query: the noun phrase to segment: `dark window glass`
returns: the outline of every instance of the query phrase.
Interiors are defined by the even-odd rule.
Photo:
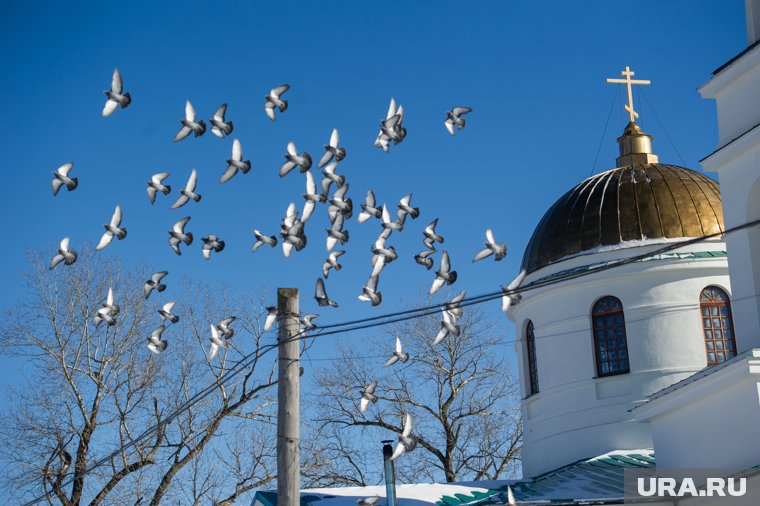
[[[709,286],[700,293],[700,312],[703,317],[702,321],[708,365],[715,365],[735,356],[735,344],[731,316],[730,304],[728,294],[720,288],[713,286]]]
[[[539,391],[537,368],[536,347],[535,342],[534,328],[533,324],[530,320],[527,325],[526,334],[527,357],[529,376],[529,395],[537,394]]]
[[[627,339],[625,327],[625,321],[622,304],[618,298],[607,296],[598,300],[593,306],[592,314],[597,372],[597,376],[604,376],[627,373],[629,372],[629,367],[627,347]]]

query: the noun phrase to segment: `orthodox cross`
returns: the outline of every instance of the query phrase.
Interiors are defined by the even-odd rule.
[[[626,79],[619,79],[607,78],[606,83],[627,84],[628,104],[624,106],[625,110],[629,112],[630,121],[634,122],[635,118],[639,118],[639,114],[634,110],[633,105],[632,84],[643,85],[647,85],[651,84],[651,80],[636,80],[630,79],[634,74],[627,65],[621,73]]]

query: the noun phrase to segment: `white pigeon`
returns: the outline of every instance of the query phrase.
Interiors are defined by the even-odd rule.
[[[232,121],[225,121],[225,116],[228,104],[224,103],[214,112],[213,117],[209,120],[212,126],[211,131],[219,138],[224,138],[224,136],[228,135],[232,132],[234,127]]]
[[[127,229],[120,227],[122,220],[122,212],[121,207],[117,205],[109,223],[103,225],[106,230],[96,248],[97,252],[108,246],[112,241],[115,236],[120,240],[124,239],[127,234]]]
[[[325,202],[325,197],[321,193],[317,193],[316,183],[314,177],[310,171],[305,172],[306,180],[306,192],[303,196],[305,203],[301,217],[301,221],[306,222],[314,211],[316,204]]]
[[[179,316],[172,313],[173,308],[177,302],[171,301],[163,305],[161,309],[157,310],[161,318],[162,322],[169,320],[173,324],[179,322]]]
[[[252,248],[253,253],[260,247],[265,244],[266,244],[273,248],[277,245],[278,241],[275,236],[267,236],[262,233],[258,230],[254,229],[254,234],[256,241]]]
[[[447,312],[454,320],[458,320],[462,317],[464,310],[461,306],[461,303],[465,297],[466,291],[464,290],[445,304],[444,308]]]
[[[339,250],[330,252],[322,267],[323,276],[327,279],[329,274],[330,269],[334,269],[336,271],[341,271],[342,265],[338,261],[339,257],[347,252],[344,250]]]
[[[216,325],[217,329],[221,336],[225,338],[225,339],[229,339],[233,337],[235,332],[231,325],[238,317],[232,316],[223,319]]]
[[[403,211],[399,210],[397,213],[397,220],[391,222],[391,217],[386,205],[384,203],[381,213],[381,217],[382,221],[381,225],[383,229],[392,231],[395,230],[400,232],[403,230],[406,217],[407,213]]]
[[[166,340],[161,340],[162,333],[163,333],[166,327],[162,323],[162,325],[158,327],[153,330],[148,338],[148,349],[155,354],[159,354],[166,349],[168,344]]]
[[[242,147],[238,139],[233,139],[232,154],[231,158],[226,160],[228,165],[220,179],[220,183],[225,183],[235,176],[239,169],[243,174],[247,174],[251,168],[251,164],[250,160],[242,161]]]
[[[435,345],[439,343],[449,335],[458,336],[460,333],[460,326],[457,322],[456,324],[450,314],[446,309],[442,309],[443,320],[441,322],[441,327],[434,340],[432,344]]]
[[[282,94],[288,91],[290,87],[288,84],[284,84],[271,89],[266,98],[266,102],[264,106],[267,115],[273,122],[276,118],[275,113],[275,107],[282,113],[288,108],[288,101],[280,98]]]
[[[98,309],[94,318],[96,326],[99,326],[101,322],[105,321],[110,326],[114,326],[116,323],[116,318],[120,312],[120,308],[115,302],[112,287],[109,288],[106,301],[101,308]]]
[[[111,89],[104,91],[107,97],[108,97],[101,116],[106,117],[113,113],[120,105],[123,110],[131,103],[131,94],[123,92],[123,82],[122,77],[118,69],[115,69],[112,78]]]
[[[170,175],[168,172],[154,174],[151,178],[151,182],[150,180],[147,184],[147,193],[151,204],[154,204],[156,197],[157,193],[160,192],[166,196],[171,190],[171,185],[165,185],[161,182]]]
[[[339,134],[337,129],[333,129],[330,139],[329,144],[324,145],[326,152],[321,158],[317,166],[320,169],[334,159],[336,162],[340,162],[345,158],[346,154],[345,148],[339,147]]]
[[[192,232],[185,232],[184,229],[191,217],[187,216],[174,224],[173,228],[169,233],[170,237],[169,242],[173,250],[178,255],[182,255],[179,247],[180,243],[184,243],[186,246],[190,246],[193,240],[193,236]]]
[[[473,263],[483,259],[493,254],[495,261],[499,261],[506,257],[507,251],[506,243],[497,244],[495,240],[491,229],[486,229],[486,239],[485,248],[478,252],[473,259]]]
[[[197,171],[194,167],[184,189],[180,190],[180,196],[177,201],[173,204],[172,209],[175,209],[183,206],[191,199],[198,203],[201,199],[201,195],[195,192],[197,184]]]
[[[318,305],[322,307],[327,306],[338,307],[338,303],[330,299],[326,292],[324,281],[322,278],[318,278],[316,282],[315,291],[315,295],[314,297],[318,304]]]
[[[362,499],[357,499],[357,506],[375,506],[378,502],[380,498],[380,497],[376,495],[377,496],[373,496]]]
[[[203,237],[202,254],[206,260],[210,260],[212,250],[217,253],[222,251],[225,246],[225,242],[214,235],[211,234],[207,237]]]
[[[425,228],[423,232],[424,238],[423,242],[428,249],[435,249],[435,242],[444,243],[444,238],[435,232],[436,227],[438,222],[438,218],[436,218]]]
[[[453,137],[457,130],[461,130],[465,128],[466,122],[462,116],[472,111],[471,107],[454,107],[451,111],[447,112],[447,116],[444,122],[446,128]]]
[[[68,191],[72,191],[76,189],[78,185],[78,177],[70,178],[68,175],[73,166],[73,162],[69,162],[61,166],[53,172],[54,179],[52,181],[52,186],[53,196],[57,195],[61,187],[65,185]]]
[[[408,412],[405,416],[405,422],[401,433],[398,438],[399,441],[393,453],[390,458],[390,460],[394,461],[400,457],[405,453],[412,451],[416,446],[416,438],[411,437],[412,423],[411,415]]]
[[[76,262],[78,255],[76,251],[70,249],[70,237],[64,237],[60,244],[58,249],[58,253],[54,256],[49,267],[51,270],[56,266],[63,260],[65,265],[71,265]]]
[[[376,379],[373,379],[371,383],[365,386],[363,390],[361,395],[360,406],[360,412],[364,413],[370,402],[377,403],[378,397],[374,395],[374,393],[378,383]]]
[[[193,133],[196,138],[204,134],[206,130],[206,126],[203,120],[196,121],[196,112],[190,101],[188,100],[185,107],[185,118],[179,121],[183,126],[175,136],[173,141],[177,142],[182,140],[189,136],[191,132]]]
[[[515,305],[521,300],[522,296],[520,293],[515,293],[515,291],[523,281],[526,275],[526,271],[522,270],[514,280],[507,285],[507,287],[502,287],[503,294],[502,297],[502,311],[506,313],[511,305]]]
[[[279,176],[284,177],[297,166],[302,173],[309,171],[312,165],[312,160],[311,156],[307,151],[302,154],[299,154],[293,141],[290,141],[287,145],[287,153],[283,156],[286,160],[282,165],[279,172]]]
[[[408,353],[403,352],[402,344],[399,337],[396,337],[396,341],[395,348],[391,357],[386,361],[385,366],[387,367],[392,365],[399,361],[406,363],[409,359]]]
[[[374,306],[379,306],[382,302],[382,292],[377,290],[377,286],[379,282],[379,276],[371,276],[363,288],[363,293],[357,297],[358,299],[365,302],[370,302]]]
[[[457,280],[457,272],[450,270],[450,262],[448,252],[444,250],[441,260],[439,271],[436,271],[436,277],[433,282],[428,295],[432,295],[437,291],[445,284],[451,285]]]
[[[357,222],[362,223],[373,217],[380,219],[382,216],[382,209],[376,207],[376,198],[374,193],[370,188],[365,197],[365,203],[360,205],[362,212],[358,215]]]
[[[160,292],[164,291],[167,285],[159,283],[167,274],[168,276],[168,271],[161,271],[153,274],[150,279],[146,280],[143,286],[143,290],[144,298],[147,299],[153,291],[154,289]]]
[[[216,356],[218,354],[219,348],[227,349],[227,344],[224,340],[220,338],[216,325],[210,324],[211,334],[210,339],[211,343],[209,352],[208,356],[208,360],[213,360]]]
[[[278,309],[276,306],[266,307],[268,313],[266,317],[265,322],[263,329],[263,332],[267,332],[273,327],[277,320],[278,316]]]

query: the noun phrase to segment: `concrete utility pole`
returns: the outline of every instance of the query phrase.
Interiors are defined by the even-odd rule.
[[[299,309],[298,288],[278,288],[278,408],[277,431],[277,506],[300,506],[300,339],[293,337],[299,334]]]

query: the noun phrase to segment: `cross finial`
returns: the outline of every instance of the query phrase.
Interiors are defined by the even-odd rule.
[[[619,79],[607,78],[606,83],[627,84],[628,103],[624,108],[629,113],[630,121],[634,122],[635,118],[639,117],[638,113],[634,110],[633,103],[632,86],[633,84],[642,85],[647,85],[651,84],[651,80],[636,80],[630,79],[634,74],[627,65],[621,73],[626,79]]]

